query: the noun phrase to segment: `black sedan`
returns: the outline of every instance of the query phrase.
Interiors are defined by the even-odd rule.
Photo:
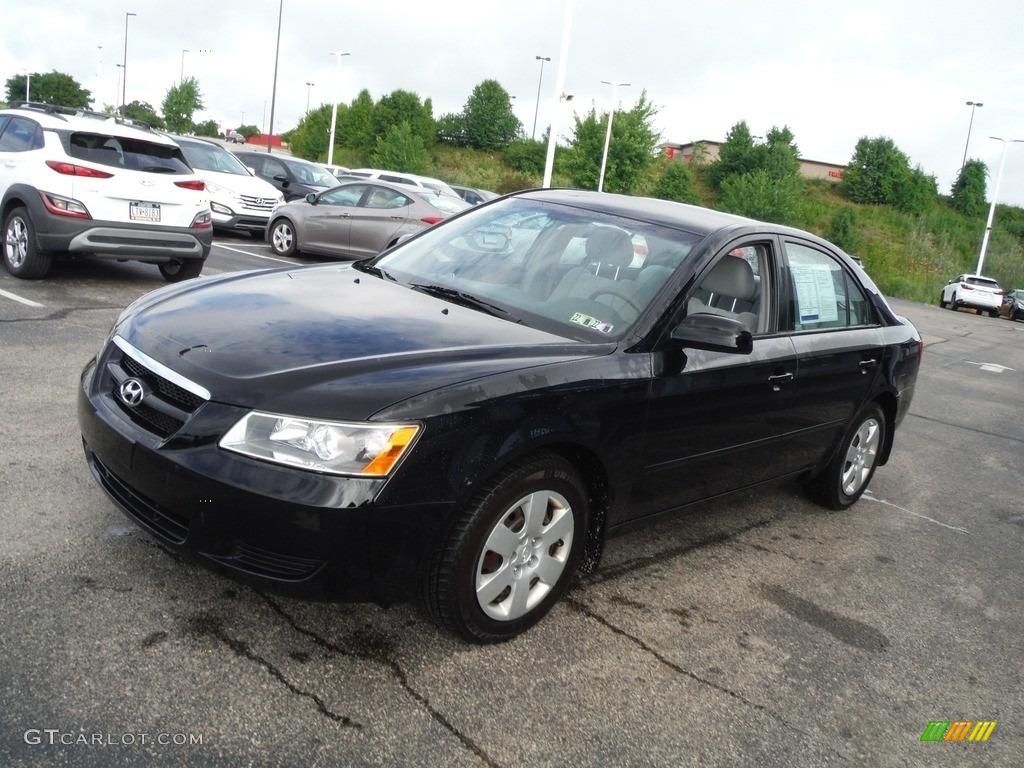
[[[922,353],[921,336],[896,315],[863,270],[833,245],[804,232],[669,202],[578,191],[539,190],[516,194],[450,218],[369,261],[208,277],[152,292],[123,311],[102,350],[83,370],[77,405],[88,465],[101,486],[136,522],[170,547],[264,586],[386,603],[419,596],[438,623],[477,643],[509,639],[537,622],[561,595],[576,571],[596,569],[605,537],[721,494],[787,478],[802,479],[815,498],[832,509],[853,505],[893,449],[895,431],[910,405]]]

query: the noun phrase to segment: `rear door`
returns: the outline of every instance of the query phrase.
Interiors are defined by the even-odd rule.
[[[405,232],[404,228],[410,216],[410,212],[413,201],[411,197],[401,192],[382,185],[368,184],[359,206],[351,211],[352,216],[348,252],[357,259],[377,255],[396,237]]]

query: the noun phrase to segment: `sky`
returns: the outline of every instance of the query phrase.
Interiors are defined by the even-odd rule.
[[[889,138],[947,194],[965,157],[983,160],[990,168],[989,199],[999,179],[998,202],[1024,207],[1024,146],[1008,140],[1024,138],[1024,4],[1017,0],[816,0],[686,2],[678,0],[392,0],[385,2],[338,0],[245,0],[238,2],[143,3],[138,0],[34,0],[4,3],[0,76],[56,71],[69,74],[94,94],[97,106],[120,103],[120,74],[126,71],[126,101],[146,101],[159,110],[167,90],[183,76],[196,78],[205,104],[195,122],[213,119],[224,129],[250,124],[279,132],[294,127],[309,108],[333,101],[348,103],[365,87],[375,100],[400,88],[432,100],[434,118],[461,111],[476,84],[495,79],[514,97],[513,108],[528,134],[540,136],[554,119],[560,136],[571,134],[572,113],[608,113],[614,89],[619,109],[631,109],[643,91],[658,111],[653,124],[665,142],[723,141],[731,127],[743,119],[756,137],[788,125],[803,158],[847,164],[860,137]],[[558,93],[573,94],[573,101],[558,100]],[[629,83],[615,88],[601,81]]]

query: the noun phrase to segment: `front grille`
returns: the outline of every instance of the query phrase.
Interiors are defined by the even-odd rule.
[[[112,473],[90,450],[89,453],[90,462],[101,485],[116,502],[134,519],[146,528],[175,545],[183,544],[189,533],[189,519],[165,509],[146,497],[138,493]]]
[[[219,561],[253,574],[282,580],[297,581],[310,577],[323,565],[325,561],[282,554],[259,548],[242,541],[236,541],[229,556],[213,558]]]
[[[162,376],[116,347],[114,357],[107,365],[107,370],[110,374],[111,396],[121,410],[132,422],[162,438],[168,438],[182,428],[187,421],[204,403],[204,399]],[[132,407],[125,403],[120,394],[121,384],[129,378],[136,378],[152,389],[139,405]]]
[[[270,212],[274,207],[277,201],[271,198],[260,198],[255,196],[245,195],[240,195],[243,207],[250,210]]]

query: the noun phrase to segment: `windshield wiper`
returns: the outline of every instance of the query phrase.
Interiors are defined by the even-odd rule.
[[[515,323],[520,323],[521,319],[515,316],[507,310],[501,307],[485,301],[473,295],[445,286],[421,284],[411,284],[410,287],[427,294],[452,301],[454,303],[483,311],[493,316],[500,317]]]
[[[387,279],[394,282],[398,282],[391,274],[377,266],[363,262],[368,260],[363,261],[357,261],[353,263],[353,268],[373,275],[379,278]]]

